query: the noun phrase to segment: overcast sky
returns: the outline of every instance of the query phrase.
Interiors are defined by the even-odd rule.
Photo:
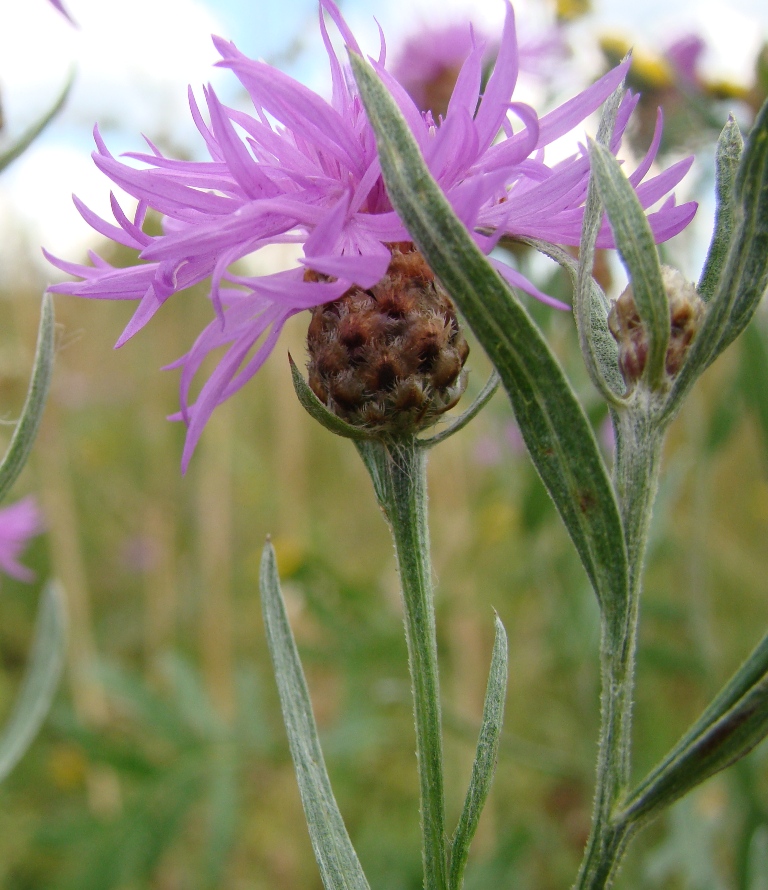
[[[317,31],[317,0],[282,0],[278,3],[241,0],[70,0],[67,5],[80,27],[72,29],[45,0],[0,0],[0,88],[8,133],[18,133],[51,103],[72,65],[77,64],[77,81],[65,113],[27,155],[6,171],[0,180],[0,226],[24,227],[30,244],[42,243],[58,253],[73,257],[88,243],[89,231],[72,206],[70,195],[74,191],[93,208],[108,215],[108,182],[92,167],[90,131],[97,120],[114,153],[141,148],[140,132],[188,150],[197,143],[186,100],[186,86],[212,82],[225,100],[233,100],[236,81],[231,74],[211,67],[216,58],[209,36],[214,32],[234,40],[247,54],[268,58],[321,90],[325,63]],[[578,28],[613,28],[651,46],[694,28],[713,44],[710,66],[724,76],[744,77],[762,34],[768,33],[768,5],[762,0],[681,0],[671,5],[668,0],[604,0],[595,3],[596,14]],[[457,20],[469,10],[478,27],[491,28],[504,18],[503,0],[348,0],[340,5],[365,49],[375,50],[378,40],[374,16],[379,20],[391,46],[432,22]],[[515,3],[523,20],[541,18],[542,3]]]

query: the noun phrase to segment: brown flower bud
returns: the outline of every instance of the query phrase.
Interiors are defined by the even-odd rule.
[[[326,407],[348,423],[387,435],[421,431],[436,422],[438,417],[457,403],[467,384],[463,368],[470,349],[460,329],[455,309],[421,254],[409,243],[391,244],[392,257],[386,276],[368,291],[354,286],[337,300],[314,308],[307,336],[309,386]],[[321,278],[317,273],[308,272],[306,277]]]
[[[668,298],[670,314],[670,337],[665,360],[665,372],[672,378],[679,373],[691,342],[700,326],[705,307],[694,286],[676,269],[663,265],[661,269],[663,283]],[[638,312],[631,283],[613,305],[608,316],[608,326],[618,345],[618,358],[620,370],[630,392],[643,375],[648,356],[648,340],[646,330]]]

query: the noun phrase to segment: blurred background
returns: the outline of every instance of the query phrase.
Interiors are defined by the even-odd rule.
[[[421,886],[417,785],[407,669],[393,548],[353,445],[328,434],[305,415],[293,395],[285,352],[302,357],[306,319],[297,317],[259,377],[214,414],[185,477],[179,472],[184,429],[164,420],[178,405],[177,373],[158,369],[184,353],[211,315],[202,291],[167,304],[143,332],[118,352],[111,348],[131,314],[131,306],[57,297],[58,347],[54,385],[34,455],[13,496],[37,495],[47,527],[23,557],[37,575],[31,586],[3,576],[0,591],[0,723],[8,712],[24,671],[41,584],[53,575],[66,587],[71,626],[67,674],[42,734],[0,790],[0,886],[5,890],[264,890],[320,887],[302,815],[265,644],[258,598],[258,565],[265,534],[272,535],[337,797],[372,887],[413,890]],[[465,886],[545,890],[571,886],[589,826],[598,720],[598,611],[576,554],[522,447],[507,401],[500,394],[467,429],[431,453],[430,488],[448,779],[449,826],[457,820],[472,765],[497,609],[510,635],[510,675],[506,723],[495,784],[473,848]],[[0,6],[0,145],[9,144],[51,105],[74,64],[76,83],[63,114],[0,181],[0,437],[7,443],[26,393],[42,293],[56,273],[42,258],[40,245],[77,262],[92,245],[115,263],[132,262],[127,252],[97,244],[70,202],[73,191],[98,212],[108,214],[108,184],[90,162],[91,128],[97,120],[112,152],[141,149],[141,132],[170,154],[203,157],[187,106],[186,87],[212,82],[227,103],[243,103],[234,78],[215,68],[210,33],[218,33],[323,91],[328,82],[314,0],[264,4],[234,0],[136,0],[129,4],[69,0],[77,31],[41,0]],[[699,384],[670,433],[655,516],[642,611],[635,734],[637,779],[665,753],[765,632],[768,618],[768,318],[764,312]],[[697,278],[712,225],[713,142],[731,111],[745,132],[768,91],[768,16],[762,3],[630,3],[532,2],[516,5],[522,45],[531,50],[519,97],[545,107],[572,95],[635,46],[631,86],[644,92],[629,151],[644,152],[657,104],[665,107],[664,165],[695,151],[698,161],[677,196],[702,201],[696,224],[662,250],[666,259]],[[768,744],[705,785],[635,840],[616,887],[682,890],[768,890]],[[406,67],[414,36],[469,20],[468,3],[346,1],[340,6],[365,48],[377,48],[376,15],[387,36],[390,58]],[[573,380],[611,459],[606,413],[585,376],[570,315],[531,306]],[[550,265],[519,251],[515,259],[549,293],[570,300],[569,286]],[[472,5],[471,17],[492,48],[504,10],[500,0]],[[470,355],[470,392],[478,392],[490,370],[478,346]],[[624,287],[623,273],[607,258],[599,275],[613,297]]]

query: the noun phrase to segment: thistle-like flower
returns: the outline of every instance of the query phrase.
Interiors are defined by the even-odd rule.
[[[137,264],[117,269],[92,252],[90,266],[49,258],[59,268],[83,280],[55,285],[53,291],[92,298],[138,300],[137,310],[118,341],[119,347],[143,327],[170,296],[209,278],[214,317],[186,354],[168,367],[181,367],[181,418],[189,427],[182,462],[184,469],[212,411],[253,377],[273,348],[288,317],[336,300],[353,288],[369,291],[386,276],[393,258],[392,246],[412,241],[409,233],[392,207],[382,179],[374,134],[352,79],[331,44],[324,13],[334,22],[350,50],[361,53],[357,42],[332,0],[320,0],[320,27],[332,74],[332,96],[329,102],[270,65],[247,58],[230,43],[214,37],[223,67],[233,70],[254,103],[250,114],[223,105],[210,87],[203,89],[209,123],[190,90],[190,110],[209,151],[210,161],[168,159],[150,143],[150,153],[128,155],[146,165],[140,170],[113,157],[96,129],[94,162],[115,184],[139,201],[132,219],[112,197],[115,224],[102,219],[75,198],[79,211],[98,233],[140,252]],[[589,171],[586,149],[551,166],[545,162],[544,148],[582,122],[618,87],[628,68],[624,62],[574,98],[541,118],[527,105],[512,101],[519,63],[513,10],[509,2],[494,69],[481,96],[483,43],[475,40],[462,66],[444,119],[421,113],[385,65],[384,39],[374,66],[408,122],[433,176],[481,248],[488,254],[502,235],[528,237],[565,245],[578,245]],[[648,218],[657,242],[667,240],[685,227],[695,213],[695,204],[676,205],[671,192],[690,166],[689,158],[646,180],[661,136],[661,118],[648,153],[629,177],[645,209],[667,198]],[[303,245],[300,267],[252,277],[237,271],[237,261],[275,242]],[[491,260],[509,283],[552,305],[561,306],[507,264]],[[225,348],[225,353],[192,400],[191,385],[208,353]],[[637,98],[628,95],[621,106],[612,145],[616,152]],[[152,236],[142,229],[149,208],[163,215],[163,234]],[[598,247],[613,246],[607,222],[599,236]]]
[[[35,574],[17,560],[31,539],[42,531],[42,518],[34,496],[29,496],[11,505],[0,509],[0,569],[10,576],[23,581],[32,581]]]

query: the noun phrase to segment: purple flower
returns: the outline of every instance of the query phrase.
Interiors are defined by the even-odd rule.
[[[468,22],[450,24],[437,28],[424,30],[409,38],[404,44],[393,66],[393,75],[406,90],[419,109],[432,112],[433,118],[445,113],[463,64],[478,42],[482,40],[485,50],[482,60],[484,68],[492,63],[499,50],[498,42],[474,31]],[[567,48],[560,29],[553,28],[535,38],[519,41],[517,51],[519,71],[543,76],[567,56]]]
[[[330,102],[266,63],[247,58],[230,43],[214,37],[221,65],[235,72],[254,106],[250,114],[224,106],[209,86],[203,90],[209,124],[190,90],[191,111],[211,160],[190,161],[167,158],[149,142],[149,153],[127,155],[145,165],[139,169],[112,156],[96,128],[94,162],[115,184],[139,201],[132,219],[112,196],[113,223],[102,219],[74,198],[80,213],[98,233],[140,252],[137,265],[117,269],[92,252],[90,266],[48,257],[59,268],[83,280],[53,286],[52,291],[99,299],[138,300],[138,308],[118,341],[120,346],[142,328],[170,296],[210,277],[210,297],[215,316],[186,354],[168,367],[181,368],[181,418],[188,428],[182,463],[184,470],[211,411],[252,378],[273,348],[287,319],[301,311],[336,299],[353,286],[369,289],[387,272],[391,244],[412,239],[391,205],[380,172],[374,134],[350,75],[332,47],[323,13],[328,13],[351,50],[360,53],[357,43],[332,0],[320,0],[320,27],[333,76]],[[589,170],[586,149],[550,166],[545,162],[544,148],[582,122],[620,85],[629,64],[623,63],[574,98],[540,119],[528,105],[511,101],[519,65],[513,10],[509,2],[494,69],[480,97],[484,43],[474,40],[461,69],[445,118],[436,123],[429,113],[422,114],[385,66],[385,41],[373,65],[409,123],[433,175],[481,248],[490,253],[501,235],[526,236],[564,245],[578,245]],[[661,115],[649,152],[629,177],[646,209],[665,198],[662,207],[647,216],[657,241],[664,241],[683,229],[695,213],[695,204],[676,205],[670,192],[690,168],[689,158],[646,180],[661,138]],[[301,266],[267,275],[248,276],[232,268],[237,261],[275,242],[302,244]],[[562,306],[505,263],[491,259],[507,281],[551,305]],[[210,352],[224,352],[194,399],[190,396],[193,379]],[[638,97],[627,96],[620,110],[612,148],[616,151]],[[163,215],[163,234],[151,236],[142,229],[149,208]],[[614,245],[607,222],[599,235],[598,247]]]
[[[8,507],[0,508],[0,569],[10,576],[25,581],[31,581],[35,574],[17,561],[30,539],[42,531],[42,518],[34,496],[29,496]]]
[[[696,85],[699,81],[699,64],[706,49],[706,44],[703,38],[696,34],[692,33],[683,36],[674,41],[665,51],[664,55],[681,79],[688,85]]]

